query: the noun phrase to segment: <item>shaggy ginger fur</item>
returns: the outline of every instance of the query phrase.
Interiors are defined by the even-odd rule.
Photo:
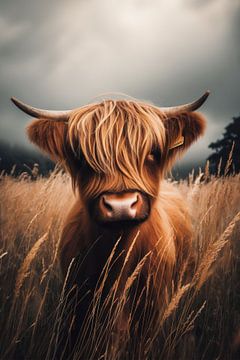
[[[192,258],[191,249],[191,226],[185,203],[173,185],[162,181],[166,172],[170,169],[175,159],[185,151],[204,132],[205,120],[198,112],[180,113],[174,116],[167,116],[157,107],[140,102],[123,100],[107,100],[100,103],[89,105],[75,110],[67,123],[43,119],[33,121],[27,129],[30,140],[56,160],[61,161],[70,174],[79,198],[66,219],[60,246],[60,258],[63,274],[65,274],[72,259],[77,256],[83,256],[84,263],[74,278],[80,288],[86,279],[91,279],[84,293],[90,290],[90,295],[80,309],[81,313],[86,312],[91,302],[93,292],[103,268],[117,240],[121,238],[116,255],[116,262],[106,283],[106,288],[110,289],[120,272],[123,261],[122,251],[126,254],[134,238],[138,234],[131,258],[119,285],[120,292],[124,287],[127,279],[136,264],[140,260],[150,251],[151,259],[142,270],[142,279],[139,283],[143,290],[145,285],[144,280],[148,275],[150,263],[154,274],[152,285],[156,294],[157,307],[164,307],[163,292],[165,287],[171,285],[172,279],[176,278],[177,270],[183,261]],[[147,220],[141,224],[132,228],[118,230],[102,228],[92,220],[88,205],[89,201],[106,191],[118,192],[135,189],[148,195],[152,210]],[[172,149],[182,135],[185,143]]]

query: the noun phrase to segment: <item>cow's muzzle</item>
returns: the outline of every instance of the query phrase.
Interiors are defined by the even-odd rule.
[[[149,215],[150,209],[150,203],[147,195],[142,193],[138,191],[124,191],[126,192],[114,193],[104,193],[100,195],[95,204],[95,216],[97,221],[101,223],[108,224],[122,223],[131,225],[146,220]]]

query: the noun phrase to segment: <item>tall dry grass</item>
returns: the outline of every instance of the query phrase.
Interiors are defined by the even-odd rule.
[[[104,301],[100,298],[110,270],[115,248],[104,268],[99,286],[94,295],[92,313],[88,315],[85,326],[86,330],[68,358],[77,359],[91,359],[98,359],[105,337],[110,338],[102,353],[102,359],[234,359],[239,357],[240,339],[240,238],[240,175],[224,177],[210,176],[207,167],[205,173],[175,184],[187,199],[194,227],[194,245],[197,256],[197,264],[191,279],[185,276],[185,267],[181,271],[177,284],[173,283],[165,292],[164,296],[167,304],[163,311],[159,313],[153,308],[146,306],[140,338],[132,338],[127,331],[123,332],[123,339],[119,339],[115,334],[114,330],[119,323],[131,292],[145,263],[151,256],[151,252],[138,263],[132,273],[126,280],[126,284],[117,303],[115,300],[123,270],[119,273],[119,277]],[[1,223],[0,250],[0,359],[45,359],[62,358],[57,351],[57,343],[62,342],[67,333],[62,333],[62,325],[66,320],[69,308],[66,292],[67,280],[62,281],[58,265],[57,248],[63,220],[74,199],[68,176],[56,170],[48,179],[39,177],[36,181],[31,181],[26,177],[14,178],[10,176],[2,176],[0,184],[0,219]],[[146,283],[146,298],[152,300],[150,275]],[[135,245],[136,236],[122,266],[127,266],[129,256]],[[123,321],[130,327],[134,314],[130,314],[129,318]],[[108,316],[103,319],[105,315],[104,309],[108,309]],[[69,270],[76,265],[74,259]],[[68,320],[71,328],[71,313]],[[91,328],[91,337],[86,337]]]

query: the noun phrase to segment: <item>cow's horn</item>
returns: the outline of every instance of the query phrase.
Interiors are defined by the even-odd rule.
[[[161,108],[162,111],[167,114],[175,114],[181,112],[191,112],[196,110],[201,107],[201,105],[205,102],[208,97],[210,93],[210,91],[206,91],[199,99],[191,103],[186,104],[177,106],[175,107],[165,107]]]
[[[73,110],[59,111],[53,111],[35,108],[24,103],[13,97],[12,96],[11,100],[17,107],[27,114],[36,118],[49,119],[57,121],[68,121],[70,115],[72,111]]]

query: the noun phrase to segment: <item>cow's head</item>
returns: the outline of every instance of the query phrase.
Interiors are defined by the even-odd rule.
[[[204,132],[205,122],[203,116],[195,112],[204,102],[210,93],[206,92],[201,98],[192,103],[170,108],[159,108],[149,104],[130,100],[107,100],[68,111],[50,111],[33,108],[13,98],[13,102],[22,110],[37,119],[30,123],[27,130],[30,140],[51,156],[54,160],[61,161],[70,173],[74,185],[79,191],[83,203],[89,215],[99,223],[107,225],[134,224],[145,220],[149,216],[151,207],[159,192],[160,181],[166,171],[170,169],[175,159],[183,153]]]

